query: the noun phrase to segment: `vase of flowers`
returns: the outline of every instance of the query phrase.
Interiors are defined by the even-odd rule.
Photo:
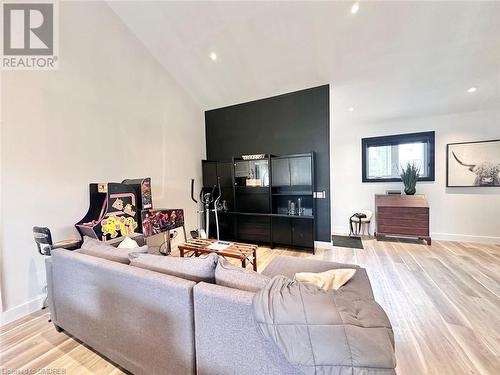
[[[400,176],[404,185],[405,194],[410,195],[414,195],[416,192],[416,185],[418,177],[420,171],[420,167],[414,163],[407,163],[405,167],[401,166],[401,172]]]

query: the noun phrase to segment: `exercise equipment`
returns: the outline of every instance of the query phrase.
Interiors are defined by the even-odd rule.
[[[38,250],[39,254],[46,256],[50,256],[53,249],[63,248],[69,250],[74,250],[79,248],[81,244],[81,241],[77,239],[70,239],[53,242],[51,232],[48,227],[42,227],[34,226],[33,229],[33,234]]]
[[[125,236],[142,232],[141,212],[148,209],[152,209],[151,182],[151,178],[145,178],[141,179],[127,179],[120,183],[92,183],[89,185],[90,197],[90,206],[88,211],[84,218],[74,225],[82,237],[87,236],[104,241],[116,238],[118,236]]]
[[[220,201],[222,194],[220,183],[220,178],[217,179],[217,185],[214,185],[212,188],[202,187],[199,195],[199,199],[203,207],[203,210],[197,210],[198,218],[198,230],[191,231],[192,238],[202,238],[206,239],[210,237],[210,213],[213,212],[215,217],[216,236],[219,241],[219,231],[218,210],[221,208]],[[198,204],[198,202],[194,197],[194,186],[195,180],[191,179],[191,199]],[[201,217],[205,217],[205,227],[202,228]],[[215,195],[217,190],[217,196]]]
[[[39,254],[46,256],[51,256],[51,251],[54,249],[63,248],[69,250],[74,250],[80,248],[81,244],[81,240],[74,239],[62,240],[54,243],[52,239],[51,231],[46,227],[42,227],[34,226],[33,229],[33,234],[34,238]],[[47,285],[45,284],[42,289],[42,292],[45,297],[42,304],[42,309],[47,307],[48,294],[47,296]]]

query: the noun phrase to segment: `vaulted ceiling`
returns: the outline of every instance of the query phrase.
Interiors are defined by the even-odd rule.
[[[202,109],[211,109],[328,83],[334,88],[336,110],[344,111],[351,107],[366,115],[388,118],[500,108],[500,2],[361,2],[357,14],[350,13],[353,2],[123,2],[113,1],[108,4],[166,69],[191,95]],[[475,94],[466,92],[469,87],[477,87]],[[217,54],[216,62],[210,58],[211,51]]]

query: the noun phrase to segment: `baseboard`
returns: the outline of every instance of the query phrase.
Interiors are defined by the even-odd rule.
[[[45,297],[42,295],[32,300],[20,305],[5,311],[1,313],[0,324],[3,325],[11,322],[36,311],[41,309],[42,304]]]
[[[500,244],[500,237],[484,236],[469,235],[457,234],[442,233],[432,232],[431,234],[431,238],[437,240],[455,241],[466,242],[487,243]]]
[[[431,232],[431,238],[437,240],[453,241],[464,242],[489,243],[500,244],[500,237],[488,236],[482,236],[462,234],[445,233],[435,232]],[[337,226],[333,228],[332,232],[336,234],[345,234],[350,232],[348,227]],[[373,236],[373,228],[371,233]]]

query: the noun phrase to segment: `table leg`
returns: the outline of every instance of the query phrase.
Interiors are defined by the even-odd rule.
[[[184,249],[182,247],[178,247],[180,255],[180,257],[184,257]]]
[[[253,270],[256,271],[257,271],[257,252],[258,251],[254,250],[253,255]]]
[[[245,258],[244,258],[241,260],[242,264],[242,268],[246,268],[247,262],[246,256]]]

